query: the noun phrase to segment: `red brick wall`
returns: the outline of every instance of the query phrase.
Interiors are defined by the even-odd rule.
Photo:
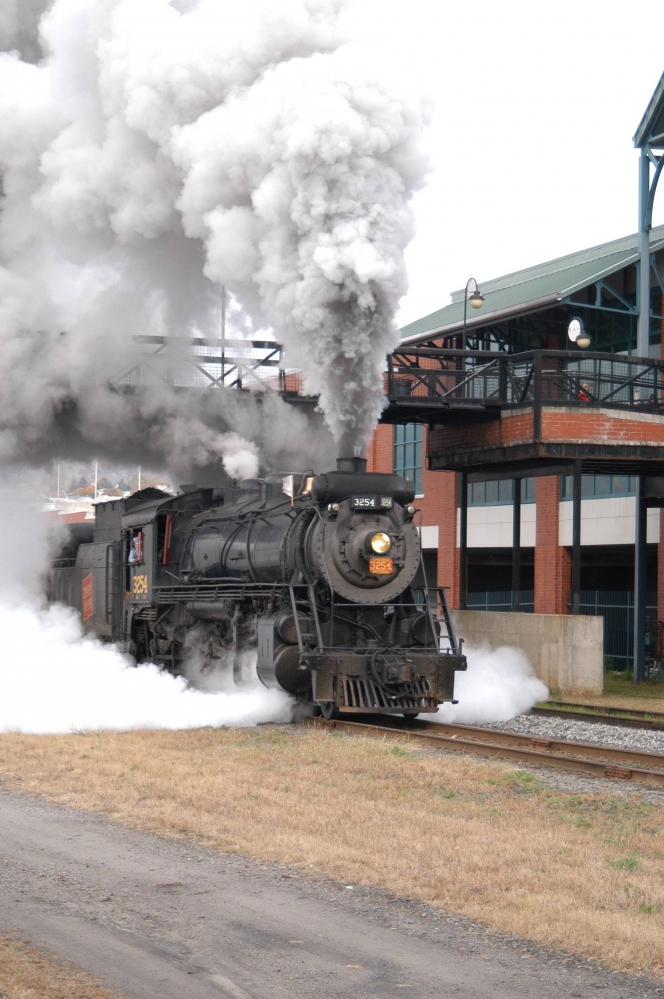
[[[456,609],[459,605],[459,551],[457,547],[457,514],[458,480],[457,473],[453,472],[429,471],[424,468],[423,477],[424,499],[415,501],[423,510],[423,525],[438,525],[437,586],[447,587],[447,598],[451,608]]]
[[[544,408],[542,412],[542,441],[577,442],[588,441],[606,444],[641,443],[657,446],[664,444],[664,418],[642,413],[642,419],[624,418],[627,414],[607,415],[592,409],[580,409],[569,412],[562,408]],[[515,444],[533,439],[533,422],[532,411],[527,410],[484,423],[438,427],[431,432],[430,445],[432,454],[462,447],[486,447]]]
[[[533,439],[533,422],[532,411],[528,410],[512,416],[508,416],[488,422],[458,426],[454,425],[435,428],[431,433],[431,449],[433,454],[438,450],[463,446],[478,447],[529,441]]]
[[[559,529],[560,479],[557,475],[537,478],[536,493],[536,535],[534,589],[534,613],[562,614],[567,613],[567,599],[571,584],[571,557],[569,552],[558,544]]]
[[[367,468],[368,472],[392,473],[393,469],[393,427],[389,425],[379,424],[375,431],[367,452]]]
[[[430,446],[432,453],[442,450],[461,447],[475,447],[485,445],[500,445],[500,420],[488,423],[457,425],[437,427],[431,431]]]
[[[559,409],[545,409],[542,413],[542,439],[557,441],[588,441],[606,443],[640,442],[661,445],[664,440],[664,418],[655,416],[642,420],[624,418],[624,413],[612,417],[593,410],[578,410],[572,413]]]
[[[423,468],[423,485],[424,497],[415,501],[416,505],[422,509],[421,524],[430,526],[437,525],[439,540],[437,564],[438,585],[448,587],[448,600],[452,608],[458,607],[459,593],[459,553],[456,545],[457,517],[457,475],[453,472],[433,472]],[[393,427],[379,424],[367,452],[369,472],[393,472]],[[423,454],[426,455],[426,437],[428,431],[424,428]],[[415,522],[420,523],[419,515]]]

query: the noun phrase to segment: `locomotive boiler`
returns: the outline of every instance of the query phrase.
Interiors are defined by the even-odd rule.
[[[412,482],[397,475],[366,473],[366,461],[339,458],[337,470],[325,473],[273,474],[215,489],[185,486],[177,497],[146,488],[125,499],[97,504],[94,525],[74,525],[69,542],[54,564],[48,582],[50,598],[79,609],[85,628],[122,646],[138,660],[153,661],[178,674],[194,656],[203,670],[231,667],[238,682],[255,654],[257,675],[266,686],[279,686],[301,700],[313,702],[327,719],[342,711],[415,715],[436,710],[440,702],[453,699],[454,673],[467,667],[452,626],[443,590],[429,590],[423,570]]]

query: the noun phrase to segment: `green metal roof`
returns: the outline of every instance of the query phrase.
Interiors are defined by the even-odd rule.
[[[560,301],[573,293],[638,261],[639,257],[636,234],[634,234],[489,281],[478,283],[485,300],[480,309],[467,308],[467,327],[470,328]],[[430,338],[432,334],[452,332],[463,325],[464,289],[451,293],[452,304],[401,328],[402,339],[414,342],[418,339]],[[664,224],[650,231],[651,254],[664,247]]]
[[[634,137],[634,144],[638,149],[648,144],[654,149],[664,149],[664,73],[658,83]]]

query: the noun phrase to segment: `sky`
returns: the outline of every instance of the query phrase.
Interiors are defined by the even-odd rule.
[[[397,317],[401,326],[448,304],[450,292],[463,287],[470,276],[480,282],[637,231],[637,152],[632,145],[634,133],[664,69],[664,3],[660,0],[634,0],[628,5],[610,0],[528,0],[474,0],[473,4],[452,0],[356,0],[352,16],[368,44],[393,53],[394,61],[435,104],[429,137],[432,165],[428,186],[415,197],[417,233],[408,250],[410,288]],[[664,223],[664,188],[655,203],[654,224]]]

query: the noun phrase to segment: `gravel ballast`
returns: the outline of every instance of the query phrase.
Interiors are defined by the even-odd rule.
[[[627,749],[632,749],[664,754],[664,732],[630,728],[629,726],[608,725],[600,723],[525,714],[522,714],[507,722],[492,722],[481,727],[524,735],[577,742],[593,743]]]

